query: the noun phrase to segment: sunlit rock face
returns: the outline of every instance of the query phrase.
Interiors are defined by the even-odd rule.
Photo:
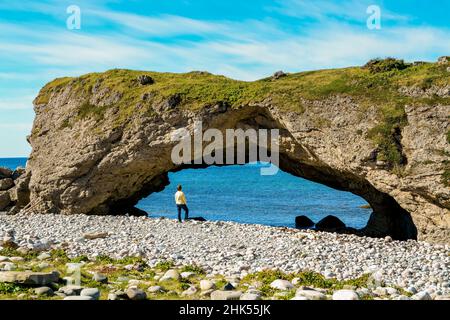
[[[247,84],[202,72],[180,75],[149,73],[150,82],[139,81],[142,71],[113,70],[102,74],[93,74],[74,79],[68,78],[59,79],[43,88],[34,103],[36,115],[30,140],[32,152],[28,162],[26,175],[29,180],[29,203],[17,202],[28,211],[68,214],[123,214],[132,212],[134,206],[140,199],[163,189],[168,183],[168,172],[202,165],[176,164],[171,160],[171,153],[178,141],[172,141],[173,133],[183,128],[193,134],[195,121],[202,121],[203,130],[215,128],[223,132],[229,128],[279,129],[280,168],[295,175],[341,190],[351,191],[370,202],[373,212],[364,233],[371,236],[391,236],[396,239],[417,239],[450,243],[450,190],[445,179],[450,150],[448,139],[450,104],[437,103],[402,106],[402,123],[385,132],[378,130],[384,139],[374,139],[374,130],[386,121],[377,102],[363,101],[356,94],[339,91],[303,96],[306,86],[302,81],[311,75],[289,75]],[[382,154],[387,150],[398,156],[393,160]],[[391,145],[385,146],[387,140]]]

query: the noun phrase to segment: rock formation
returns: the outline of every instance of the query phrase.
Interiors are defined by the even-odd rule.
[[[280,168],[295,175],[361,196],[372,206],[373,213],[364,232],[371,236],[391,236],[395,239],[417,239],[450,243],[449,132],[450,98],[447,90],[438,90],[450,85],[450,74],[446,71],[448,63],[427,63],[398,69],[391,67],[372,72],[364,68],[351,68],[292,74],[250,82],[241,82],[203,72],[172,74],[119,70],[90,74],[77,78],[57,79],[44,87],[34,102],[36,115],[30,140],[32,151],[25,176],[29,179],[30,203],[27,196],[19,196],[17,202],[28,211],[68,214],[123,214],[129,212],[140,199],[164,188],[168,183],[168,172],[201,165],[176,165],[171,160],[171,150],[178,142],[172,140],[173,133],[183,127],[193,133],[194,120],[203,120],[203,129],[216,128],[223,131],[228,128],[280,128]],[[430,96],[424,87],[443,94]],[[404,88],[422,88],[410,91]]]

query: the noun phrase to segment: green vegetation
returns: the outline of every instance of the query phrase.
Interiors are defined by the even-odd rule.
[[[43,88],[36,100],[36,104],[47,104],[55,94],[70,86],[70,98],[80,103],[72,120],[63,120],[59,128],[71,127],[74,121],[92,119],[98,122],[105,121],[105,112],[110,111],[108,127],[124,126],[136,113],[150,117],[156,114],[158,106],[163,106],[170,98],[177,97],[176,102],[165,112],[175,112],[179,109],[197,110],[223,102],[232,109],[268,99],[281,110],[303,113],[313,101],[329,99],[337,95],[345,95],[356,101],[364,113],[370,106],[379,109],[379,124],[369,132],[369,137],[379,149],[379,159],[387,162],[392,167],[402,165],[402,155],[395,137],[407,123],[404,106],[450,104],[450,99],[436,96],[419,98],[407,96],[399,92],[399,88],[415,86],[422,88],[450,85],[450,75],[446,70],[446,66],[433,63],[413,65],[392,58],[371,60],[365,66],[294,73],[278,79],[267,78],[251,82],[239,81],[205,72],[192,72],[183,74],[150,72],[116,69],[101,73],[92,73],[76,78],[62,78],[52,81]],[[90,100],[99,91],[105,101],[109,101],[109,105],[92,105]],[[137,78],[144,74],[153,78],[154,84],[140,85]],[[319,118],[314,122],[318,126],[329,126],[329,122]]]
[[[363,66],[366,68],[372,73],[375,73],[386,72],[394,70],[403,70],[410,66],[403,61],[405,60],[400,60],[393,58],[389,58],[383,59],[377,58],[371,60]]]
[[[444,171],[442,175],[442,182],[445,186],[449,187],[450,185],[450,161],[446,160],[445,162],[444,160]]]
[[[196,274],[201,275],[205,274],[205,271],[200,267],[196,265],[186,265],[181,268],[181,272],[192,272]]]
[[[169,260],[165,260],[167,261],[162,261],[158,262],[155,268],[162,271],[166,271],[172,268],[173,268],[174,264],[173,261]]]

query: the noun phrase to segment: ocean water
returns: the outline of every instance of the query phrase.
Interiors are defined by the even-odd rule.
[[[177,211],[174,202],[174,196],[177,184],[182,184],[186,196],[191,217],[201,216],[209,220],[222,220],[278,226],[295,227],[295,217],[299,215],[306,215],[316,222],[327,215],[331,214],[337,216],[349,226],[357,228],[363,227],[367,224],[371,211],[360,207],[367,204],[365,200],[351,193],[332,189],[323,185],[293,176],[280,170],[274,176],[260,176],[260,170],[261,164],[248,164],[241,166],[228,166],[220,167],[212,166],[205,169],[188,169],[173,173],[169,173],[170,184],[161,192],[152,194],[138,203],[137,207],[146,211],[153,217],[160,217],[177,218]],[[27,158],[0,158],[0,166],[4,166],[14,169],[18,166],[25,166]]]

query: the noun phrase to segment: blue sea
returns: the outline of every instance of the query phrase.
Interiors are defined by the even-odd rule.
[[[357,228],[364,227],[367,223],[371,210],[359,208],[368,203],[363,199],[351,193],[335,190],[326,186],[293,176],[280,170],[274,176],[260,176],[260,169],[263,164],[248,164],[241,166],[230,166],[218,167],[214,166],[204,169],[188,169],[173,173],[169,173],[170,184],[161,192],[152,194],[138,203],[137,207],[146,211],[153,217],[161,217],[176,218],[177,214],[174,202],[174,195],[177,185],[181,184],[186,195],[191,217],[201,216],[209,220],[223,220],[247,223],[294,227],[295,216],[306,215],[316,222],[330,214],[337,216],[349,226]],[[19,166],[25,166],[27,158],[0,158],[0,166],[5,166],[13,169]]]

